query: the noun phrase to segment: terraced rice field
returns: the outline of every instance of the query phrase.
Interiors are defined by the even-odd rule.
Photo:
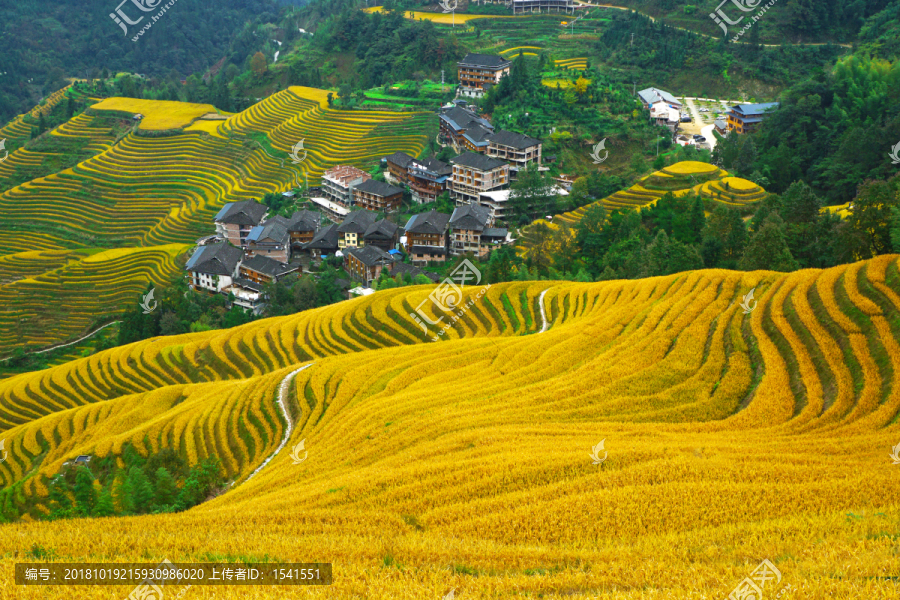
[[[579,58],[574,58],[555,60],[554,63],[557,68],[564,68],[574,70],[583,70],[587,68],[587,59],[583,57]]]
[[[272,96],[241,113],[212,120],[213,106],[116,98],[104,100],[29,146],[16,151],[0,167],[0,191],[6,182],[26,181],[0,192],[0,257],[39,250],[55,250],[129,248],[144,261],[155,254],[142,251],[162,246],[182,246],[214,231],[212,218],[225,202],[260,198],[267,193],[288,190],[302,183],[305,169],[310,186],[319,182],[323,171],[337,164],[351,164],[368,170],[385,156],[401,150],[417,157],[437,130],[436,117],[425,112],[339,111],[328,108],[325,90],[294,87]],[[96,303],[94,313],[78,298],[81,309],[68,324],[63,310],[47,305],[46,287],[29,287],[16,283],[16,300],[25,306],[0,325],[0,357],[11,353],[13,345],[57,343],[84,332],[78,329],[121,303],[118,295]],[[153,268],[148,264],[133,272],[134,280],[120,288],[133,297],[134,288],[144,290],[149,272],[168,277],[176,276],[168,257]],[[113,275],[90,262],[65,285],[109,288],[97,279]],[[288,159],[292,147],[303,138],[308,157],[298,168]],[[78,155],[87,157],[71,167],[54,170],[53,166]],[[139,131],[132,131],[131,114],[145,114]],[[13,319],[28,319],[35,326],[12,327]],[[163,136],[146,135],[144,130],[171,129]],[[56,326],[37,331],[52,319]]]
[[[505,16],[501,15],[454,14],[450,13],[436,12],[404,11],[404,17],[411,20],[428,20],[438,24],[451,25],[454,23],[458,25],[477,19],[504,19],[517,18],[510,15]],[[367,12],[384,12],[382,7],[378,6],[364,9]]]
[[[197,508],[181,514],[0,525],[4,569],[34,545],[53,551],[60,561],[94,560],[200,562],[212,556],[332,561],[336,574],[333,586],[304,588],[304,598],[442,598],[452,589],[462,598],[532,597],[621,599],[725,597],[766,558],[778,567],[790,598],[895,598],[900,481],[888,455],[900,435],[900,320],[900,273],[897,255],[849,265],[794,273],[701,271],[644,280],[598,283],[520,282],[493,285],[437,343],[427,342],[408,315],[434,287],[398,288],[323,308],[222,331],[153,339],[0,382],[0,432],[10,456],[0,466],[5,510],[20,506],[39,516],[47,496],[46,480],[76,454],[117,455],[127,441],[145,453],[173,447],[193,462],[216,455],[235,487]],[[285,449],[251,480],[246,477],[277,447],[288,426],[273,398],[283,377],[306,363],[289,389],[287,406],[294,429]],[[289,596],[287,589],[216,587],[217,598],[271,598]],[[0,590],[26,600],[44,598],[56,588],[12,587],[6,580]],[[68,597],[107,599],[116,588],[65,588]],[[286,450],[305,439],[309,458],[295,466]],[[598,466],[588,454],[603,439],[608,453]],[[756,300],[749,315],[739,306],[752,289]],[[551,326],[540,334],[543,312]]]

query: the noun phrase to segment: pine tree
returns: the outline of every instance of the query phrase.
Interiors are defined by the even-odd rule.
[[[132,467],[129,471],[127,479],[127,485],[130,497],[130,505],[134,513],[143,514],[151,511],[154,497],[154,492],[149,480],[143,470],[137,467]]]
[[[759,231],[755,233],[748,244],[739,264],[739,268],[746,271],[767,270],[787,272],[799,269],[799,265],[792,256],[783,232],[783,221],[774,213],[768,218]]]
[[[111,491],[111,485],[103,488],[99,495],[93,511],[94,516],[101,517],[113,516],[115,513],[112,490]]]
[[[177,488],[175,480],[168,470],[161,466],[155,473],[156,483],[155,497],[156,505],[160,507],[169,506],[173,505],[177,496]]]
[[[89,468],[85,466],[82,466],[77,469],[75,478],[74,493],[77,509],[79,513],[86,516],[91,514],[94,508],[96,501],[96,495],[94,487],[94,477]]]

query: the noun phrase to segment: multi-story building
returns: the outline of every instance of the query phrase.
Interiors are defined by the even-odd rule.
[[[340,223],[350,212],[349,208],[327,199],[323,197],[311,197],[310,201],[317,206],[328,219],[336,223]]]
[[[421,204],[435,201],[437,197],[445,191],[452,172],[452,167],[448,164],[434,158],[430,158],[424,161],[414,160],[410,162],[408,169],[408,183],[413,201]]]
[[[338,165],[324,172],[322,176],[321,188],[322,194],[325,198],[340,205],[347,207],[351,205],[353,188],[365,181],[371,179],[370,174],[351,165]]]
[[[540,140],[518,133],[501,130],[488,137],[489,145],[486,152],[488,156],[509,162],[511,171],[515,172],[526,169],[528,163],[536,163],[539,168],[542,163],[541,151],[543,146]]]
[[[283,263],[264,256],[255,256],[241,262],[238,269],[238,277],[261,284],[276,282],[288,275],[299,271],[300,265]]]
[[[450,255],[457,256],[472,253],[479,257],[483,254],[480,240],[482,231],[492,223],[491,215],[489,210],[476,204],[468,204],[456,208],[451,216],[449,223],[450,247]]]
[[[560,12],[568,14],[574,14],[577,7],[572,0],[513,0],[513,14],[552,12]]]
[[[383,182],[377,181],[373,179],[369,179],[356,186],[353,191],[353,201],[355,206],[374,211],[387,211],[398,210],[402,203],[403,189]]]
[[[187,262],[185,269],[190,275],[190,285],[196,290],[203,290],[216,293],[231,285],[243,258],[242,250],[226,241],[198,247]]]
[[[374,245],[387,252],[396,248],[399,238],[399,228],[397,224],[391,222],[386,219],[381,219],[368,227],[363,235],[364,246]]]
[[[338,236],[338,247],[342,250],[346,248],[361,247],[365,245],[364,234],[368,229],[377,219],[377,213],[366,210],[357,210],[350,213],[337,228]]]
[[[486,151],[489,144],[487,139],[494,131],[494,127],[488,120],[481,117],[469,109],[458,106],[442,109],[439,119],[441,136],[448,140],[455,148],[481,152]]]
[[[734,105],[730,108],[727,117],[728,130],[734,130],[739,134],[751,132],[757,129],[759,125],[768,115],[768,113],[778,108],[779,103],[774,102],[769,103],[747,104]]]
[[[433,210],[427,213],[414,214],[405,225],[406,249],[412,260],[413,264],[422,264],[432,261],[442,262],[446,260],[449,247],[448,224],[451,216]]]
[[[288,232],[289,220],[280,216],[274,216],[251,230],[246,239],[246,246],[245,251],[248,257],[259,256],[265,256],[280,262],[289,262],[291,255],[291,237]]]
[[[352,248],[345,253],[344,258],[345,268],[353,280],[358,281],[367,287],[378,278],[383,269],[389,269],[394,260],[392,256],[376,246],[366,246],[362,248]]]
[[[408,179],[409,163],[415,159],[403,151],[399,151],[384,158],[388,171],[392,179],[401,184],[406,184]]]
[[[339,247],[338,242],[338,224],[332,224],[319,230],[311,241],[303,245],[302,249],[310,253],[311,257],[316,259],[336,253]]]
[[[303,244],[307,243],[312,240],[319,228],[320,220],[320,215],[316,212],[305,210],[294,212],[288,221],[287,230],[290,236],[290,241],[292,250],[300,250]]]
[[[680,112],[683,105],[678,99],[668,92],[651,87],[640,91],[637,94],[643,106],[643,108],[649,110],[651,106],[660,102],[664,102],[668,106],[676,109]]]
[[[247,200],[238,202],[228,203],[223,206],[214,218],[218,238],[227,241],[233,245],[242,248],[246,247],[246,240],[251,230],[262,222],[267,214],[268,208],[264,205],[253,200]]]
[[[453,171],[450,183],[450,196],[455,199],[457,204],[470,204],[478,202],[480,193],[504,189],[509,185],[509,164],[502,160],[472,152],[467,152],[451,160]]]
[[[511,62],[499,55],[493,55],[470,53],[458,63],[458,77],[460,84],[460,91],[463,95],[480,96],[484,94],[486,90],[485,85],[489,86],[497,84],[503,76],[508,75],[510,71]]]

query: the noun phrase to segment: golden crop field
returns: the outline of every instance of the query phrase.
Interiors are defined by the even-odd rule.
[[[326,90],[293,86],[225,119],[210,119],[214,106],[123,98],[107,98],[42,137],[41,146],[29,145],[14,151],[0,167],[0,260],[30,252],[120,249],[132,257],[100,262],[83,261],[78,267],[58,272],[52,263],[26,281],[0,286],[0,299],[15,303],[0,309],[0,358],[26,345],[30,350],[73,339],[89,331],[92,322],[136,299],[149,280],[161,285],[182,274],[168,249],[186,250],[196,239],[214,232],[213,217],[224,203],[250,199],[320,181],[322,172],[338,164],[350,164],[369,170],[383,157],[400,150],[419,157],[437,127],[435,116],[427,112],[344,111],[329,109]],[[85,157],[70,168],[54,168],[60,158],[56,148],[78,147]],[[292,164],[289,152],[302,140],[306,159],[299,165]],[[131,116],[137,112],[145,117],[136,131]],[[50,302],[58,294],[78,307]],[[148,135],[148,130],[170,129],[164,137]]]
[[[517,282],[465,288],[472,306],[433,343],[409,316],[434,287],[397,288],[326,307],[226,330],[152,339],[0,382],[0,439],[5,439],[9,458],[0,465],[3,514],[25,510],[25,520],[0,526],[1,567],[8,570],[36,547],[52,561],[208,562],[212,560],[333,563],[335,576],[331,587],[198,587],[187,589],[183,598],[441,599],[453,589],[456,598],[682,599],[725,598],[765,559],[782,574],[764,598],[897,598],[900,468],[888,455],[900,439],[900,257],[893,255],[841,267],[792,273],[700,271],[643,280],[596,283]],[[171,447],[193,462],[216,455],[233,487],[196,508],[177,514],[41,522],[49,478],[74,455],[116,456],[128,441],[144,454]],[[14,587],[8,578],[0,584],[2,598],[125,598],[132,587]],[[287,374],[306,364],[288,389],[287,413],[294,430],[284,449],[254,477],[249,475],[278,447],[288,426],[274,396]],[[302,439],[309,456],[297,465],[288,454]],[[430,320],[450,316],[425,303]]]
[[[454,15],[450,13],[436,12],[404,11],[403,16],[408,19],[415,20],[425,19],[435,23],[447,25],[455,23],[462,24],[472,20],[481,19],[503,19],[516,18],[512,15],[488,15],[466,14],[458,14]],[[364,9],[367,12],[384,12],[383,7],[377,6]]]

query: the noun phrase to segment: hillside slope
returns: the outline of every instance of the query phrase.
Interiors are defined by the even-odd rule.
[[[899,435],[900,273],[895,255],[841,267],[792,273],[701,271],[645,280],[598,283],[520,282],[465,289],[472,306],[448,331],[442,343],[427,342],[409,315],[433,288],[403,288],[230,330],[147,340],[41,372],[0,381],[0,432],[10,456],[0,467],[5,513],[24,508],[36,517],[45,510],[47,479],[76,454],[117,455],[128,441],[144,452],[171,447],[192,461],[217,455],[234,487],[212,501],[183,514],[0,526],[0,546],[22,553],[35,543],[63,560],[169,559],[177,563],[215,557],[334,562],[335,585],[305,590],[305,598],[438,598],[454,587],[463,598],[534,596],[549,598],[723,598],[766,557],[776,563],[798,598],[889,598],[895,591],[899,480],[887,454]],[[281,443],[287,426],[274,394],[287,375],[306,364],[290,383],[286,405],[294,429],[283,450],[255,476],[249,477]],[[282,597],[267,589],[216,588],[217,598]],[[587,455],[603,439],[610,455],[598,468]],[[309,458],[295,466],[287,453],[304,439]],[[82,598],[108,597],[108,589],[77,590]],[[42,598],[45,590],[23,587],[18,598]],[[449,315],[426,307],[430,319]]]
[[[253,199],[319,181],[323,171],[335,165],[348,163],[369,169],[384,156],[400,150],[419,156],[437,124],[433,114],[331,110],[327,105],[326,91],[292,86],[235,115],[218,114],[212,105],[116,98],[104,100],[44,136],[14,150],[0,166],[0,259],[20,263],[28,252],[92,249],[127,249],[146,258],[138,249],[177,244],[183,253],[197,238],[214,233],[213,217],[225,202]],[[53,285],[62,297],[79,296],[79,313],[59,314],[38,294],[21,284],[14,290],[0,284],[0,299],[13,294],[31,313],[0,311],[0,358],[19,348],[35,348],[80,336],[95,319],[122,313],[126,302],[135,301],[148,284],[164,285],[179,273],[173,266],[156,260],[149,270],[166,276],[147,276],[148,271],[87,269],[83,277],[55,278]],[[128,283],[112,301],[108,295],[83,293],[101,278],[101,288],[116,284],[127,275]],[[307,157],[299,166],[291,163],[289,152],[301,140]],[[142,113],[145,119],[135,126],[132,115]],[[52,315],[55,324],[49,332],[45,324]],[[54,266],[43,273],[51,278]]]

